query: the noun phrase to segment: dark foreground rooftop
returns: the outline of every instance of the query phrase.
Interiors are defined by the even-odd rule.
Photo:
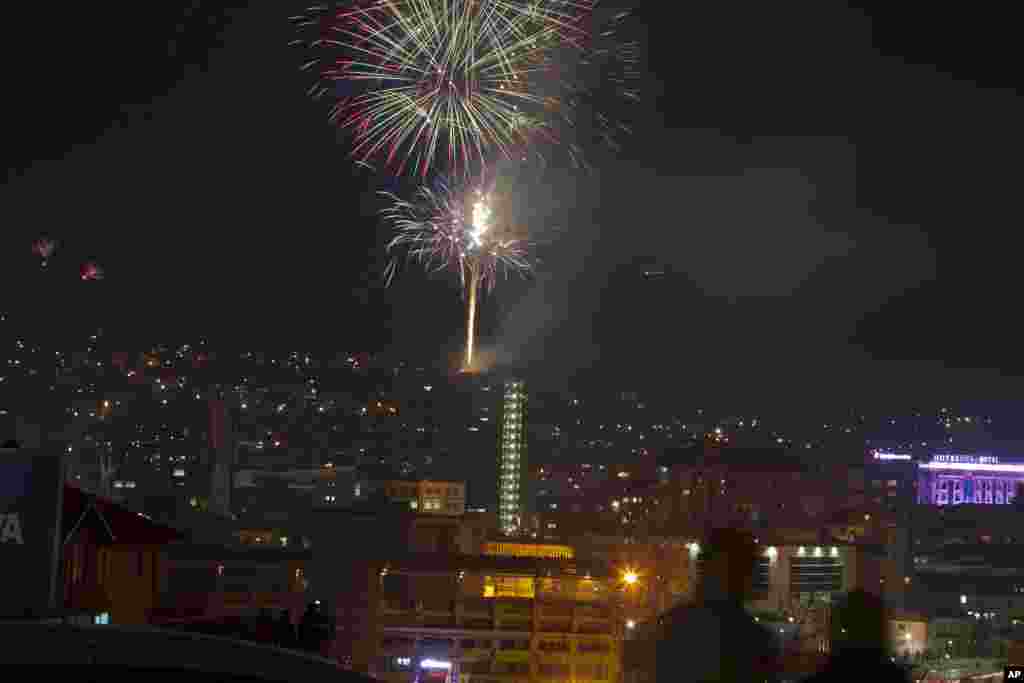
[[[0,623],[0,638],[4,643],[0,663],[6,668],[29,665],[45,676],[48,667],[75,668],[80,674],[87,673],[91,667],[124,671],[175,671],[183,676],[190,672],[227,675],[231,677],[280,681],[332,681],[336,683],[368,683],[373,679],[340,669],[333,660],[280,648],[206,635],[142,627],[98,626],[76,626],[65,624],[7,621]]]

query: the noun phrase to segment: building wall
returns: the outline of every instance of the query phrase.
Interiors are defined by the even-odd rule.
[[[768,545],[762,541],[750,605],[755,611],[779,614],[804,613],[816,605],[827,604],[840,594],[859,589],[869,589],[878,594],[884,586],[880,579],[887,563],[883,547],[855,544],[821,544],[814,533],[806,533],[806,545]],[[680,603],[694,599],[701,574],[700,543],[680,539],[652,538],[642,543],[628,543],[616,538],[589,537],[574,544],[580,557],[603,563],[620,574],[629,569],[638,575],[638,581],[625,592],[624,607],[637,622],[644,622]]]
[[[160,555],[158,546],[102,546],[91,542],[91,534],[80,532],[77,539],[65,547],[63,560],[64,606],[73,609],[85,609],[98,613],[106,613],[111,624],[140,625],[148,623],[148,615],[157,603],[159,591]]]
[[[417,481],[395,480],[384,482],[383,489],[385,495],[390,501],[408,504],[409,508],[420,514],[458,516],[465,514],[465,482],[421,480]]]
[[[214,549],[205,549],[211,552],[186,552],[184,558],[179,548],[173,553],[164,552],[157,585],[158,594],[154,608],[150,610],[146,620],[150,623],[171,625],[204,620],[216,620],[239,616],[252,616],[263,610],[288,613],[292,623],[298,623],[306,604],[308,560],[276,554],[268,556],[263,550],[251,554],[234,552],[218,554]]]
[[[341,568],[335,585],[342,589],[330,602],[334,611],[336,627],[335,637],[328,650],[330,656],[350,670],[366,673],[376,671],[380,634],[380,586],[381,568],[376,562],[354,561]]]
[[[697,574],[693,565],[694,557],[683,540],[675,538],[649,537],[643,542],[628,542],[620,537],[587,536],[573,541],[580,556],[589,560],[606,565],[622,579],[625,572],[630,571],[638,575],[634,585],[625,586],[627,617],[641,623],[692,597]]]
[[[479,555],[484,554],[484,549],[488,539],[496,536],[498,532],[497,515],[493,512],[472,511],[460,518],[458,547],[460,553],[470,555]]]
[[[916,616],[896,614],[889,619],[889,647],[891,652],[896,655],[902,655],[915,656],[923,653],[929,648],[928,625],[926,618]]]
[[[381,598],[381,644],[374,674],[395,683],[412,681],[418,658],[429,657],[453,662],[453,676],[461,683],[492,680],[521,681],[544,679],[569,680],[619,681],[621,666],[621,640],[616,607],[607,599],[594,598],[582,579],[574,590],[554,592],[539,585],[536,577],[463,576],[461,580],[456,577],[407,577],[399,582],[393,575],[391,585],[404,587],[397,598],[391,587]],[[492,597],[499,578],[498,593],[514,590],[517,581],[523,584],[522,598]]]
[[[937,655],[948,654],[952,657],[959,658],[970,656],[973,650],[973,642],[976,637],[977,626],[973,619],[949,617],[931,619],[927,631],[928,639],[926,649]]]

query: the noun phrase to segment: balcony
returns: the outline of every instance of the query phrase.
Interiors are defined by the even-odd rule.
[[[461,624],[461,628],[469,630],[494,630],[494,622],[488,617],[481,618],[463,617]]]
[[[555,619],[563,617],[571,619],[574,605],[569,601],[545,601],[538,605],[540,616],[543,618]]]
[[[609,619],[611,615],[611,611],[609,607],[604,605],[589,605],[583,604],[576,607],[576,617],[579,619]]]
[[[566,654],[570,653],[571,649],[569,641],[565,640],[555,640],[548,639],[544,640],[540,640],[538,644],[538,651],[545,653],[561,653]]]
[[[611,644],[605,640],[594,640],[588,641],[584,640],[577,643],[576,650],[577,654],[588,655],[596,654],[603,655],[611,652]]]
[[[467,616],[480,617],[485,617],[489,618],[491,614],[492,601],[487,599],[477,598],[465,599],[461,604],[462,608],[462,613]]]
[[[585,621],[577,624],[576,632],[583,634],[611,634],[612,630],[612,625],[610,621]]]
[[[398,599],[385,599],[380,601],[380,609],[382,614],[387,615],[394,615],[415,612],[415,604],[413,601]]]

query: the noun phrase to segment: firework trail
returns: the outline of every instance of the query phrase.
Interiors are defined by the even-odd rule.
[[[390,193],[381,193],[392,202],[383,212],[384,220],[395,233],[387,248],[393,257],[386,271],[387,283],[391,283],[403,256],[423,266],[428,272],[447,271],[457,275],[467,303],[466,350],[464,369],[473,369],[476,321],[480,290],[491,291],[502,276],[514,273],[525,275],[533,271],[532,242],[514,237],[505,217],[495,214],[499,198],[492,183],[480,182],[461,184],[454,179],[437,183],[437,188],[422,186],[411,201],[404,200]]]
[[[618,43],[610,26],[624,18],[623,13],[600,22],[595,0],[362,0],[312,8],[293,20],[304,37],[291,43],[308,51],[302,69],[316,72],[318,79],[309,94],[334,99],[330,120],[353,133],[353,156],[361,161],[379,160],[400,174],[414,168],[423,177],[436,162],[445,159],[447,167],[469,173],[475,165],[481,167],[496,153],[509,159],[520,159],[542,147],[541,142],[569,145],[577,156],[575,142],[566,139],[564,133],[576,127],[579,111],[593,112],[596,127],[607,131],[616,127],[588,99],[598,83],[624,97],[635,98],[635,44]]]

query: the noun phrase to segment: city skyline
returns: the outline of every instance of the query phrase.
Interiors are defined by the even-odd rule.
[[[130,10],[110,3],[10,6],[5,51],[4,181],[0,184],[0,428],[5,477],[0,490],[0,553],[14,572],[0,599],[16,656],[77,663],[82,657],[113,666],[199,663],[203,650],[218,668],[265,668],[260,651],[294,673],[395,683],[662,683],[664,678],[804,680],[815,672],[848,674],[847,655],[863,645],[916,682],[985,681],[1024,661],[1024,361],[1012,322],[1019,307],[1021,95],[1010,9],[888,3],[673,3],[621,0],[343,0],[327,3],[190,0]],[[260,642],[244,662],[226,652]]]

